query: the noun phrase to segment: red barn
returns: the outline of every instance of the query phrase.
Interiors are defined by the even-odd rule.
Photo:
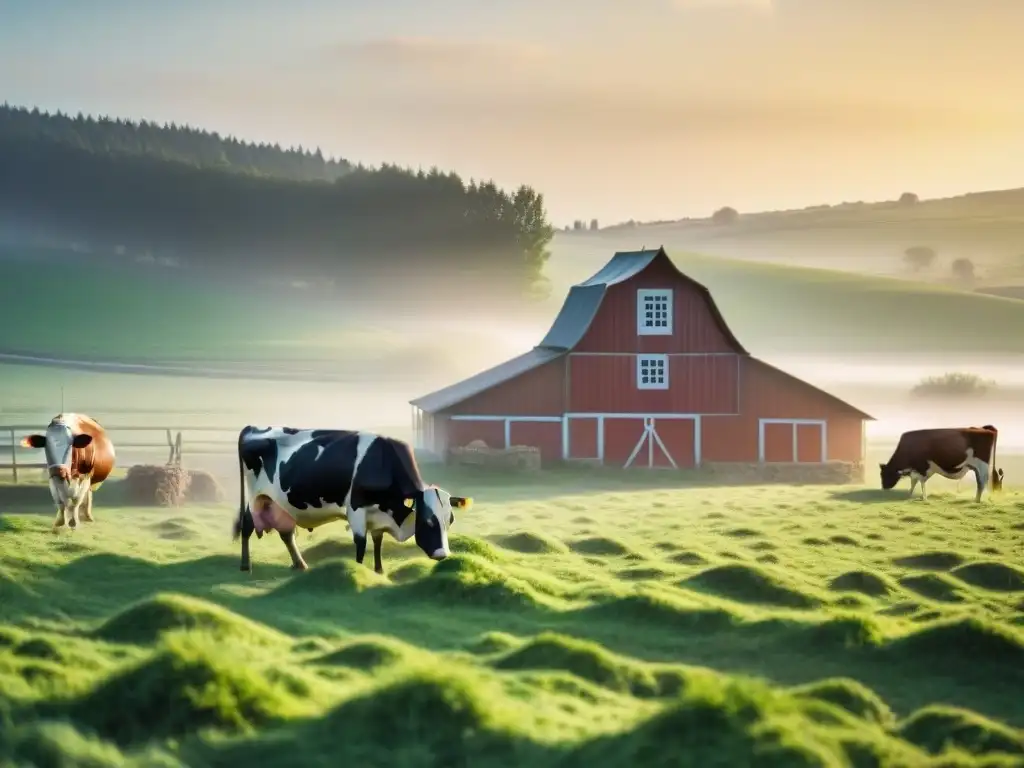
[[[707,288],[680,272],[663,249],[618,253],[596,275],[573,287],[546,337],[531,351],[472,377],[412,401],[417,445],[446,455],[447,450],[481,438],[489,446],[532,445],[540,448],[543,460],[597,460],[605,465],[690,468],[706,462],[765,463],[863,462],[865,425],[872,417],[829,394],[751,356],[730,331]]]

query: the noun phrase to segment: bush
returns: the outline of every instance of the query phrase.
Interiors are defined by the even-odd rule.
[[[954,276],[960,280],[969,281],[973,280],[975,276],[975,267],[972,261],[967,258],[958,258],[952,262],[951,267]]]
[[[919,203],[919,197],[916,193],[910,192],[903,192],[899,198],[898,202],[902,205],[913,205]]]
[[[976,374],[953,372],[938,376],[928,377],[922,380],[912,388],[911,394],[920,397],[972,397],[985,395],[997,386],[994,381],[985,379]]]
[[[936,252],[931,248],[927,246],[914,246],[904,250],[904,261],[910,266],[915,269],[921,269],[926,268],[932,265],[936,258]]]
[[[739,215],[735,208],[727,206],[716,210],[712,216],[713,223],[726,225],[734,223],[738,219]]]

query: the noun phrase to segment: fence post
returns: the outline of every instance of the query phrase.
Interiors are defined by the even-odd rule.
[[[17,461],[17,444],[15,438],[15,432],[13,428],[10,429],[11,447],[11,459],[13,482],[18,485],[19,479]]]
[[[175,444],[177,458],[176,462],[177,466],[181,466],[182,462],[182,432],[178,431],[176,439],[176,446]]]

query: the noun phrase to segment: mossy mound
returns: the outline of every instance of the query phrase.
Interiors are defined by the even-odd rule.
[[[66,705],[65,713],[73,721],[122,746],[147,743],[155,739],[179,737],[207,728],[234,733],[245,733],[288,717],[308,714],[310,710],[306,703],[270,681],[250,664],[241,664],[236,656],[212,637],[180,637],[170,641],[147,659],[105,679],[93,690]]]
[[[964,602],[966,598],[964,591],[958,583],[944,573],[925,573],[905,576],[899,579],[900,585],[906,589],[933,601],[955,603]]]
[[[588,537],[571,541],[567,545],[576,554],[600,557],[615,556],[623,556],[631,553],[631,549],[621,541],[607,537]]]
[[[365,564],[359,564],[349,560],[325,560],[305,571],[298,572],[291,578],[281,584],[267,595],[275,597],[287,597],[320,593],[333,595],[358,593],[366,589],[383,585],[386,581]]]
[[[892,562],[899,567],[915,570],[948,571],[962,564],[966,559],[958,553],[947,551],[930,551],[894,558]]]
[[[1024,569],[997,561],[969,563],[954,569],[950,574],[967,584],[990,591],[1011,592],[1017,592],[1024,591]]]
[[[418,600],[426,599],[445,605],[455,604],[498,609],[538,609],[544,604],[544,600],[530,584],[509,574],[488,560],[472,555],[453,555],[436,564],[425,577],[396,589],[396,596],[414,597]]]
[[[895,721],[895,716],[889,707],[876,693],[857,681],[847,678],[830,678],[789,689],[794,696],[822,701],[836,706],[863,720],[889,728]]]
[[[938,754],[951,748],[957,748],[974,755],[993,755],[997,754],[1024,755],[1024,733],[987,719],[975,713],[950,707],[930,706],[917,711],[899,725],[897,732],[902,738],[933,754]]]
[[[827,589],[837,592],[856,592],[872,597],[882,597],[887,596],[897,591],[897,587],[890,579],[883,575],[872,571],[857,570],[843,573],[829,581]]]
[[[494,667],[501,670],[562,670],[616,692],[625,693],[642,698],[650,698],[664,695],[662,684],[668,681],[666,677],[659,678],[651,668],[640,663],[617,656],[596,643],[553,633],[543,633],[508,653],[494,662]],[[672,688],[674,694],[678,689],[678,684]]]
[[[94,637],[110,642],[144,645],[154,644],[161,636],[171,632],[185,630],[199,630],[215,636],[246,642],[269,644],[286,642],[285,638],[272,630],[222,607],[199,599],[173,593],[162,593],[133,605],[109,619],[93,632]]]
[[[970,668],[976,668],[979,664],[1004,665],[1006,670],[1019,670],[1024,668],[1024,638],[1021,633],[1001,625],[972,618],[938,622],[890,642],[887,647],[889,654],[905,658],[907,662],[947,663],[946,671],[950,672],[958,668],[964,668],[964,674],[970,674]]]
[[[744,564],[727,564],[702,571],[684,580],[679,586],[709,592],[738,602],[771,605],[783,607],[809,609],[821,606],[823,600],[786,582],[782,577],[764,569]]]
[[[405,644],[391,637],[379,636],[365,636],[350,641],[336,649],[313,659],[313,663],[348,667],[360,670],[371,671],[376,668],[397,663],[410,655],[411,649]]]
[[[560,554],[568,552],[569,548],[561,541],[552,537],[533,532],[522,532],[514,534],[491,536],[492,542],[503,549],[523,554]]]

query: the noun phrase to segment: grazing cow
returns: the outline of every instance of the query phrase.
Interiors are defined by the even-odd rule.
[[[93,493],[109,476],[115,465],[115,454],[113,445],[103,428],[92,418],[84,414],[62,413],[52,419],[44,434],[29,435],[21,441],[24,447],[44,450],[49,477],[49,486],[57,511],[52,530],[55,534],[65,523],[71,530],[78,527],[80,509],[85,522],[93,522],[92,507]]]
[[[448,531],[454,520],[453,508],[468,509],[473,501],[424,484],[410,446],[406,442],[366,432],[322,429],[262,428],[247,426],[240,432],[238,446],[241,497],[238,518],[234,526],[234,538],[242,537],[240,570],[251,571],[249,540],[254,530],[260,539],[266,530],[277,530],[291,557],[293,569],[303,570],[307,568],[293,540],[296,527],[310,530],[336,520],[347,520],[352,533],[358,563],[363,563],[368,532],[374,541],[374,571],[383,574],[381,557],[384,532],[402,543],[414,535],[416,543],[431,559],[440,560],[449,555]]]
[[[970,469],[974,472],[977,484],[976,501],[980,501],[983,490],[991,478],[992,491],[1002,490],[1003,470],[994,468],[998,430],[994,426],[988,425],[980,428],[944,428],[917,430],[903,433],[893,454],[888,463],[880,464],[882,489],[891,490],[903,476],[911,477],[910,496],[920,482],[922,498],[926,498],[925,482],[933,475],[938,474],[951,479],[960,480]]]

